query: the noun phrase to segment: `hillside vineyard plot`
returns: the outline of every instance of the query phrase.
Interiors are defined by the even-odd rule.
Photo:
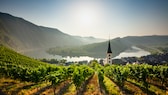
[[[158,65],[160,66],[154,66],[145,64],[137,65],[128,65],[122,66],[116,65],[102,66],[95,61],[94,61],[88,65],[81,65],[61,66],[53,65],[41,62],[37,60],[32,59],[17,53],[3,46],[0,46],[0,92],[4,93],[8,95],[35,95],[33,94],[42,95],[86,95],[129,95],[127,94],[136,95],[164,95],[168,94],[168,66]]]

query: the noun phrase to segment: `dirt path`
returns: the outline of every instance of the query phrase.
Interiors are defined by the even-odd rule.
[[[102,95],[100,91],[99,82],[98,81],[98,77],[97,73],[95,73],[92,78],[93,79],[90,79],[83,94],[84,95]]]
[[[62,94],[64,91],[64,89],[65,91],[70,83],[70,81],[68,80],[64,82],[63,82],[56,86],[56,94],[58,95],[62,95]],[[35,93],[35,94],[42,95],[53,95],[54,93],[53,87],[51,85],[46,87],[44,87],[43,89],[39,90],[40,91]]]
[[[129,83],[131,82],[126,81],[125,84],[124,84],[128,91],[129,90],[132,94],[137,95],[148,95],[138,87],[133,84]]]

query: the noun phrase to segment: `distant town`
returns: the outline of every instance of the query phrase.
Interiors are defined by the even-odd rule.
[[[124,64],[122,65],[129,64],[140,64],[147,63],[151,65],[162,65],[167,63],[168,61],[168,52],[166,53],[159,54],[155,54],[139,57],[140,58],[136,57],[126,57],[119,59],[115,59],[114,58],[113,63],[118,64]]]
[[[123,65],[130,64],[141,64],[146,63],[152,65],[168,65],[167,62],[168,64],[168,52],[160,54],[153,54],[145,56],[139,57],[125,57],[118,59],[114,59],[112,60],[113,64]],[[41,61],[53,64],[64,65],[79,64],[88,64],[92,62],[94,60],[89,61],[85,60],[84,61],[72,62],[66,62],[66,60],[64,59],[61,60],[53,59],[48,60],[50,59],[40,59]],[[100,60],[94,59],[95,60],[102,65],[104,65],[103,62],[105,60],[101,59]]]

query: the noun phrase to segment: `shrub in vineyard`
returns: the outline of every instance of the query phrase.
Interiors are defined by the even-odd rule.
[[[64,71],[63,73],[60,69],[59,71],[50,72],[46,77],[46,80],[50,81],[53,87],[54,93],[54,95],[57,94],[55,92],[56,88],[56,84],[57,85],[62,82],[66,80],[66,75],[65,77]]]
[[[113,65],[111,66],[107,66],[104,71],[105,71],[105,75],[116,82],[118,85],[123,86],[125,81],[127,78],[129,71],[129,69],[128,68],[124,68],[124,66],[121,66]]]
[[[82,84],[92,75],[93,75],[94,71],[94,70],[87,66],[86,66],[80,65],[82,66],[75,67],[75,69],[73,73],[72,79],[74,84],[75,84],[77,90],[77,94],[79,94],[79,91]]]

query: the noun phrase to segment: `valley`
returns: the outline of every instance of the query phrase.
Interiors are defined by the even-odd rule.
[[[62,31],[56,28],[52,28],[44,26],[37,25],[31,22],[20,17],[18,17],[5,13],[0,13],[0,94],[5,95],[168,95],[168,57],[167,59],[168,51],[168,35],[157,35],[135,36],[131,36],[119,37],[111,39],[107,37],[106,39],[91,37],[93,36],[86,37],[80,36],[76,36],[62,32]],[[100,62],[97,62],[101,59],[107,59]]]
[[[87,65],[77,65],[63,66],[45,63],[22,55],[14,51],[3,46],[0,46],[0,81],[0,91],[5,94],[10,95],[16,94],[19,95],[35,95],[33,94],[41,95],[45,94],[50,95],[84,95],[91,94],[104,95],[108,94],[109,95],[113,94],[122,95],[134,94],[137,95],[141,94],[146,95],[166,95],[168,92],[167,85],[168,85],[167,81],[168,77],[168,66],[164,65],[160,65],[154,66],[146,64],[126,65],[113,65],[101,66],[96,60],[91,63]]]
[[[64,57],[68,56],[72,57],[79,56],[87,56],[97,58],[104,58],[105,56],[106,49],[107,45],[107,39],[103,39],[91,37],[85,37],[75,36],[64,33],[56,28],[52,28],[41,26],[36,25],[22,18],[13,16],[9,14],[4,13],[0,13],[0,44],[4,45],[12,49],[34,58],[38,58],[45,57],[50,58],[54,58],[49,55],[58,55]],[[126,36],[128,37],[110,39],[112,45],[113,57],[115,57],[126,50],[132,48],[130,47],[135,46],[145,50],[151,53],[160,53],[160,50],[164,50],[164,48],[167,48],[168,36],[164,35],[153,35],[149,36]],[[44,53],[47,52],[48,54]],[[35,52],[34,54],[32,53]],[[42,54],[39,53],[41,52]],[[43,55],[45,56],[40,56]]]

